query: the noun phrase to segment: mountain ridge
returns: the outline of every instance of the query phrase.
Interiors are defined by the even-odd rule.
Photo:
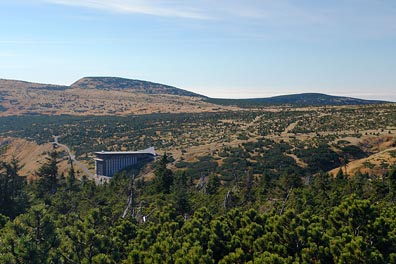
[[[233,99],[213,98],[206,101],[213,103],[223,105],[237,105],[242,107],[251,106],[281,105],[306,106],[319,106],[332,105],[336,106],[347,105],[358,105],[377,104],[392,103],[387,101],[377,100],[369,100],[345,96],[338,96],[330,95],[322,93],[316,93],[312,92],[310,93],[306,93],[290,94],[270,97],[262,98]]]
[[[140,80],[115,77],[84,77],[69,85],[55,85],[14,80],[0,79],[0,112],[11,114],[16,111],[21,114],[26,113],[39,113],[54,114],[67,113],[86,114],[90,113],[99,114],[124,114],[162,112],[189,112],[192,105],[194,112],[216,110],[216,108],[226,111],[232,108],[248,108],[276,106],[294,106],[298,107],[313,106],[334,106],[379,104],[392,103],[379,100],[368,100],[343,96],[335,96],[322,93],[304,93],[283,95],[263,98],[235,99],[212,98],[196,93],[164,84]],[[123,98],[122,106],[119,98]]]

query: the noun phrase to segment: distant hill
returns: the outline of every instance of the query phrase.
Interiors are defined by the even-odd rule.
[[[225,105],[233,105],[243,107],[252,107],[263,106],[280,105],[303,106],[317,106],[332,105],[336,106],[347,105],[356,105],[379,104],[388,103],[388,102],[377,100],[366,100],[355,98],[338,96],[334,96],[325,94],[317,93],[304,93],[300,94],[285,95],[266,98],[240,99],[220,99],[210,98],[206,101],[216,104]]]
[[[188,96],[206,98],[204,96],[191,92],[171,86],[166,85],[162,84],[145,81],[114,77],[86,77],[77,81],[71,85],[71,88],[95,89],[104,90],[129,90],[140,93],[151,94],[164,94],[184,96]]]
[[[87,77],[81,79],[69,86],[63,86],[47,84],[42,84],[13,80],[4,80],[0,79],[0,116],[29,115],[75,115],[82,116],[93,115],[97,116],[104,115],[134,115],[158,113],[195,113],[227,111],[240,109],[237,107],[221,106],[206,102],[207,97],[188,91],[167,85],[139,80],[111,77]]]
[[[336,106],[349,105],[381,104],[387,102],[374,100],[364,100],[355,98],[334,96],[316,93],[311,93],[288,95],[265,98],[243,99],[216,99],[167,85],[145,81],[113,77],[85,77],[68,86],[34,83],[22,81],[0,79],[0,116],[45,114],[46,115],[120,115],[162,113],[196,113],[240,110],[240,108],[250,108],[272,106],[315,106],[332,105]]]

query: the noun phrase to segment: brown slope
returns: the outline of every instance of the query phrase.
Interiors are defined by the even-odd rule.
[[[211,103],[205,102],[205,97],[177,88],[165,85],[142,81],[124,79],[120,78],[99,77],[91,78],[82,78],[70,86],[61,86],[31,83],[27,82],[8,80],[0,80],[0,116],[34,114],[57,115],[63,114],[74,115],[117,115],[140,114],[163,113],[187,113],[217,111],[226,111],[235,108],[231,107],[220,107]]]

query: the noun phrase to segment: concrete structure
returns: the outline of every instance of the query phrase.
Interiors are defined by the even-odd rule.
[[[127,167],[143,164],[153,160],[155,156],[155,151],[153,147],[147,149],[138,151],[122,152],[113,152],[103,151],[93,153],[96,155],[95,162],[95,175],[98,176],[112,177],[115,173]]]

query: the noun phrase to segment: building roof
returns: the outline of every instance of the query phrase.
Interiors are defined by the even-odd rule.
[[[108,151],[94,152],[94,154],[101,155],[125,155],[142,154],[150,154],[154,156],[156,155],[154,147],[151,147],[143,150],[133,151],[120,151],[114,152]]]

